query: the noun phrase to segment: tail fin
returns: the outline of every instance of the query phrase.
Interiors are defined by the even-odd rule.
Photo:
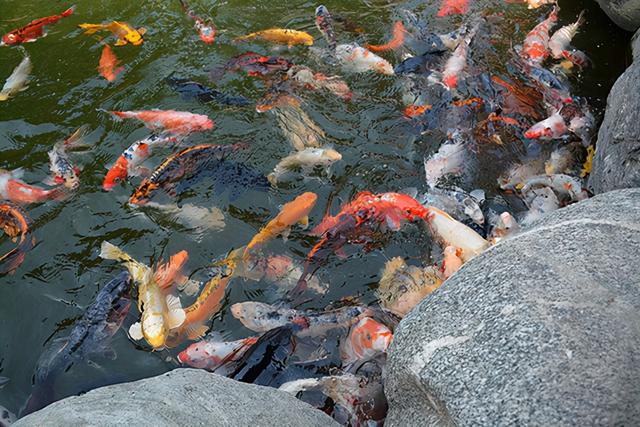
[[[102,259],[123,261],[130,259],[121,249],[107,241],[103,241],[101,247],[101,251],[99,255]]]
[[[15,248],[0,258],[0,274],[13,274],[17,268],[21,265],[25,258],[25,253],[18,248]]]
[[[75,12],[76,6],[74,5],[72,6],[63,12],[61,14],[62,17],[67,17],[71,15]]]
[[[84,147],[89,146],[82,143],[82,138],[88,133],[90,126],[85,124],[77,129],[74,133],[64,140],[65,147],[72,149]]]
[[[90,35],[95,33],[105,28],[103,24],[80,24],[79,27],[84,30],[85,30],[85,34]]]
[[[585,12],[584,8],[579,14],[577,19],[575,23],[578,26],[580,26],[584,24],[585,20],[584,16]]]
[[[108,111],[116,120],[120,120],[122,119],[129,118],[129,116],[126,112],[116,111]]]

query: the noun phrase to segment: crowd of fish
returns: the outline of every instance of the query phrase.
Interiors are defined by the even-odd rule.
[[[590,171],[594,119],[585,100],[571,94],[569,79],[590,65],[587,55],[571,46],[572,39],[584,23],[583,14],[557,30],[559,5],[549,0],[527,0],[523,3],[542,16],[520,45],[510,48],[509,78],[491,74],[481,63],[469,61],[475,49],[488,44],[497,15],[470,11],[469,0],[443,0],[436,17],[458,15],[461,25],[446,34],[434,34],[425,27],[427,18],[406,10],[390,30],[390,39],[382,44],[340,43],[334,22],[345,28],[353,24],[321,4],[314,12],[320,39],[302,30],[271,28],[235,38],[237,45],[250,39],[304,50],[319,67],[351,73],[379,73],[393,78],[402,89],[403,117],[422,135],[444,135],[436,151],[424,157],[425,193],[412,188],[383,193],[360,192],[333,215],[329,213],[307,233],[316,243],[302,261],[268,251],[268,243],[279,237],[286,239],[293,227],[307,228],[311,211],[319,200],[314,192],[305,192],[289,202],[245,244],[212,261],[202,282],[184,270],[189,255],[186,250],[150,265],[108,241],[102,242],[99,257],[122,264],[125,270],[104,286],[66,338],[58,339],[39,357],[33,391],[22,412],[26,415],[52,402],[55,388],[73,364],[88,362],[93,354],[115,357],[109,342],[123,326],[135,300],[140,320],[125,327],[131,340],[151,351],[167,353],[176,364],[204,369],[242,381],[279,388],[319,408],[347,426],[383,424],[387,409],[382,382],[386,355],[398,321],[474,257],[546,213],[589,197],[582,180]],[[232,72],[263,80],[268,91],[257,103],[185,78],[172,76],[165,82],[185,99],[270,112],[293,150],[266,174],[232,159],[234,152],[251,149],[245,141],[224,145],[187,143],[190,134],[213,131],[215,123],[206,115],[170,110],[104,111],[117,120],[137,120],[149,129],[149,135],[126,148],[105,174],[101,188],[107,192],[141,178],[128,200],[129,205],[184,210],[171,202],[195,183],[205,180],[236,195],[248,189],[268,191],[312,175],[324,175],[343,157],[334,147],[324,144],[324,130],[304,111],[301,91],[324,91],[349,103],[355,95],[342,75],[327,75],[282,56],[245,52],[210,72],[212,81]],[[315,274],[334,257],[345,257],[344,246],[357,244],[367,253],[384,245],[385,237],[410,223],[419,224],[437,245],[429,265],[409,265],[401,256],[390,259],[382,269],[376,293],[379,304],[367,306],[355,299],[337,301],[322,312],[296,308],[328,289]],[[0,170],[0,226],[17,246],[0,258],[0,274],[15,273],[36,243],[27,209],[29,205],[71,198],[80,183],[81,171],[74,162],[75,151],[85,147],[86,126],[54,145],[49,153],[51,177],[44,187],[23,182],[21,170]],[[516,164],[494,184],[503,195],[489,202],[483,189],[463,189],[468,166],[486,147],[499,147],[515,143],[527,147],[545,146],[533,160]],[[244,325],[248,333],[234,341],[225,341],[212,327],[212,319],[220,312],[229,286],[239,280],[276,282],[279,302],[272,305],[255,301],[239,301],[230,306],[230,314]],[[23,45],[45,36],[47,28],[74,14],[74,7],[59,14],[39,19],[2,36],[2,46],[18,46],[25,54],[0,91],[0,101],[7,101],[27,89],[32,63]],[[146,31],[119,20],[105,23],[79,25],[86,35],[109,32],[115,36],[114,46],[143,45]],[[106,38],[98,64],[99,75],[110,82],[123,78],[124,69]],[[204,44],[216,43],[216,25],[178,0]],[[152,170],[144,165],[156,148],[173,152]],[[0,426],[16,419],[7,411],[0,411]],[[0,388],[9,380],[0,377]]]

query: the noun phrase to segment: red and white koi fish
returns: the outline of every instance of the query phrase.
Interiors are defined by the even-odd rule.
[[[365,317],[352,327],[348,337],[342,342],[341,349],[341,357],[344,364],[350,364],[358,360],[374,358],[378,353],[386,352],[391,344],[393,337],[393,333],[389,328],[369,317]]]
[[[132,118],[142,121],[147,127],[153,131],[159,131],[163,130],[174,135],[187,135],[193,132],[197,132],[211,130],[214,125],[213,121],[206,115],[195,114],[188,112],[169,110],[157,110],[131,111],[110,111],[111,114],[117,118],[125,119]]]
[[[542,22],[533,28],[527,35],[524,42],[521,54],[522,57],[533,65],[539,65],[549,56],[549,31],[554,26],[557,21],[558,7],[554,6],[547,19]]]
[[[373,71],[387,75],[394,75],[394,71],[392,65],[386,60],[375,54],[367,49],[355,44],[341,44],[336,47],[336,57],[347,71],[358,73]]]
[[[28,42],[32,42],[47,35],[45,26],[56,24],[62,18],[72,15],[74,11],[74,7],[71,7],[60,14],[46,17],[35,20],[23,27],[12,31],[4,35],[0,43],[0,46],[9,45],[14,45]]]
[[[205,369],[209,371],[216,371],[220,366],[238,359],[253,345],[257,342],[258,337],[251,337],[229,342],[222,341],[215,335],[211,337],[206,337],[202,340],[192,344],[184,350],[178,354],[178,360],[183,364],[194,368]],[[217,371],[218,375],[224,373]]]
[[[449,89],[453,89],[457,87],[459,76],[466,66],[467,57],[469,46],[477,30],[478,26],[475,26],[460,42],[452,54],[447,61],[444,68],[442,79],[443,84]]]
[[[176,141],[176,138],[163,136],[152,135],[144,139],[136,141],[124,151],[107,173],[103,182],[103,189],[108,192],[115,187],[118,183],[124,180],[129,176],[135,176],[140,174],[145,170],[139,166],[151,155],[153,147],[171,142]]]
[[[563,57],[563,52],[567,51],[571,42],[571,41],[578,31],[579,27],[584,23],[584,15],[585,11],[583,9],[580,13],[577,19],[574,23],[564,26],[555,32],[551,37],[548,44],[549,49],[553,58],[558,59]]]
[[[211,22],[201,18],[190,8],[184,0],[179,0],[180,3],[183,9],[190,19],[191,18],[195,23],[195,27],[198,32],[200,38],[204,43],[209,44],[214,42],[215,38],[216,28]]]
[[[65,186],[59,186],[52,189],[44,189],[40,187],[28,185],[19,179],[22,175],[22,170],[8,171],[0,169],[0,196],[5,199],[20,204],[41,203],[50,200],[58,200],[64,198],[66,194]]]
[[[549,117],[535,124],[524,133],[525,138],[543,140],[551,140],[561,138],[568,133],[568,128],[562,115],[557,111]]]

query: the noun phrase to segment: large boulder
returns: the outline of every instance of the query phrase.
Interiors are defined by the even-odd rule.
[[[640,417],[640,188],[610,192],[549,214],[518,235],[495,246],[473,259],[415,308],[400,323],[390,350],[384,388],[391,406],[386,426],[469,425],[636,425]]]
[[[636,31],[640,26],[640,0],[597,0],[598,3],[603,10],[609,17],[613,21],[620,27],[628,31]]]
[[[604,119],[599,131],[592,171],[588,184],[590,189],[597,194],[615,189],[635,187],[640,187],[640,98],[639,93],[640,81],[640,30],[634,37],[633,45],[634,61],[618,79],[612,88],[607,100],[607,105]]]
[[[81,396],[66,398],[19,420],[11,426],[68,426],[151,426],[155,427],[188,425],[193,426],[326,426],[337,425],[329,416],[288,394],[275,389],[242,383],[200,370],[188,369],[178,369],[163,375],[139,381],[100,388]]]

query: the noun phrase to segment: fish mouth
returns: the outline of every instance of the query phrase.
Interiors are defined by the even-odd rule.
[[[187,362],[188,358],[186,351],[183,351],[178,354],[177,358],[180,363],[184,364]]]

